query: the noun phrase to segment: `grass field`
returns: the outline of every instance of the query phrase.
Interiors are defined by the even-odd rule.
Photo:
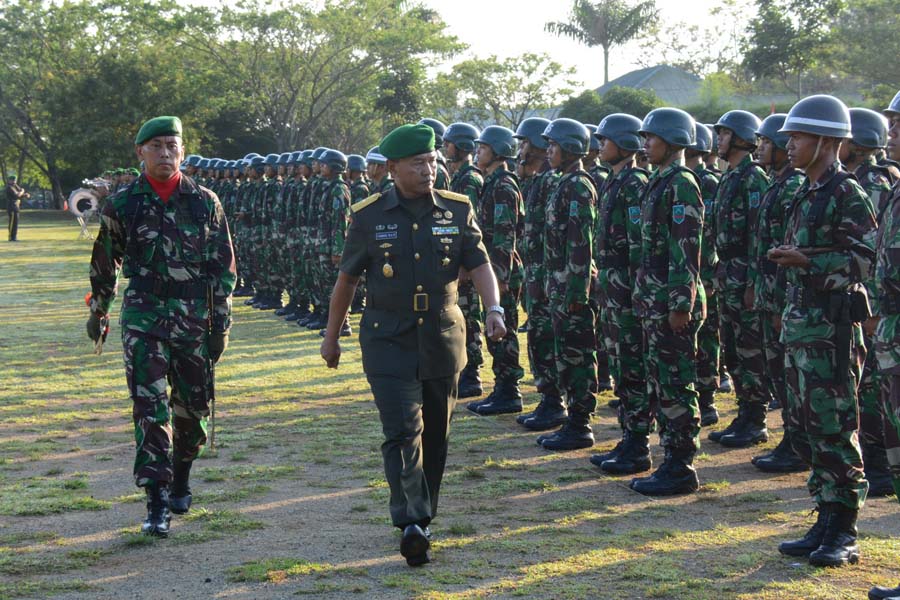
[[[752,598],[861,599],[872,584],[895,584],[900,576],[900,523],[896,499],[870,499],[860,518],[862,563],[844,569],[815,569],[777,554],[777,542],[800,535],[812,522],[804,475],[769,476],[754,470],[748,459],[760,449],[726,451],[706,441],[697,462],[703,490],[691,496],[659,500],[642,497],[626,487],[630,478],[604,477],[586,461],[592,451],[553,454],[540,449],[511,416],[484,419],[457,408],[440,514],[434,523],[434,563],[412,571],[398,554],[399,535],[390,526],[380,452],[380,425],[361,370],[356,339],[345,342],[341,369],[327,371],[318,355],[319,337],[264,313],[237,306],[230,346],[218,368],[217,447],[194,466],[194,507],[188,516],[174,519],[171,538],[159,541],[138,534],[145,507],[131,480],[132,430],[117,322],[102,356],[93,356],[84,328],[90,244],[77,239],[78,227],[65,215],[25,211],[18,245],[0,242],[0,598],[286,598],[290,597],[463,599],[468,598]],[[600,449],[609,449],[618,439],[618,429],[606,395],[593,425]],[[733,397],[719,396],[725,425],[733,414]],[[781,436],[777,413],[769,414],[772,447]],[[537,400],[529,376],[524,383],[529,405]]]

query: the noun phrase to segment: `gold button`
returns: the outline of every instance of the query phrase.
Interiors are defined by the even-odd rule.
[[[417,292],[422,292],[423,290],[423,286],[418,284],[416,288]]]
[[[387,257],[391,256],[390,255],[390,253],[386,251],[385,253],[384,251],[384,256]]]
[[[377,328],[379,327],[379,323],[377,322],[376,321],[373,325],[373,328]]]
[[[420,255],[419,253],[415,253],[414,257],[415,259],[416,260],[420,260]]]
[[[417,223],[413,223],[412,227],[414,231],[416,231],[420,228],[419,227]]]
[[[444,248],[445,251],[448,252],[449,252],[450,248],[449,245],[445,245]]]
[[[418,325],[422,325],[424,323],[424,319],[423,318],[419,318],[418,321]]]

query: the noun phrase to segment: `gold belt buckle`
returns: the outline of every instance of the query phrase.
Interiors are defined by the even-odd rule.
[[[414,312],[425,312],[429,310],[429,297],[427,293],[416,293],[413,298]]]

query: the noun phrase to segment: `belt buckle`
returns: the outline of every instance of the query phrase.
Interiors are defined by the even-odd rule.
[[[416,293],[413,297],[413,308],[414,312],[427,312],[429,309],[429,301],[427,293]]]

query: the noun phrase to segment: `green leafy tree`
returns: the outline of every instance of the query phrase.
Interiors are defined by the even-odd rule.
[[[559,36],[571,38],[590,47],[599,47],[603,50],[604,70],[604,84],[609,82],[609,55],[612,48],[622,45],[633,39],[658,16],[655,0],[643,0],[633,3],[623,0],[601,0],[594,2],[587,0],[574,0],[568,22],[547,22],[544,29]]]
[[[574,119],[583,123],[598,123],[598,117],[605,108],[601,97],[595,90],[589,89],[576,96],[572,96],[563,102],[560,108],[559,117]]]
[[[864,87],[863,92],[877,104],[890,99],[900,86],[900,61],[896,60],[900,53],[900,11],[895,0],[857,0],[847,6],[834,22],[832,33],[834,62],[842,72],[861,81]]]

